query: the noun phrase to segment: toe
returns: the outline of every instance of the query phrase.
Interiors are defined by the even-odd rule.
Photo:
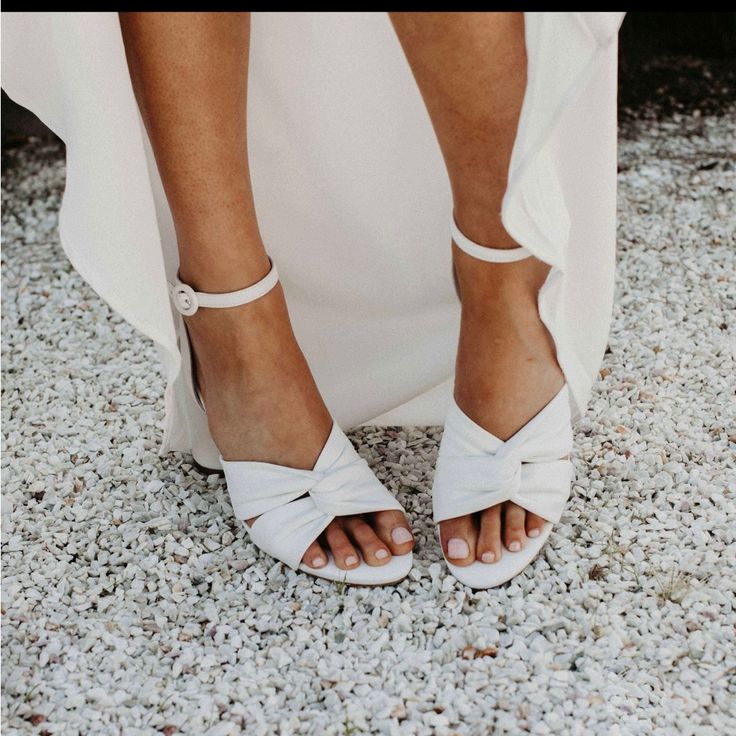
[[[335,563],[338,568],[346,570],[356,568],[360,563],[360,558],[356,550],[342,526],[340,521],[336,519],[330,523],[325,532],[325,539],[332,553]]]
[[[526,536],[530,538],[538,537],[541,533],[542,529],[546,523],[545,519],[537,515],[527,511],[526,514],[525,526],[526,530]]]
[[[492,563],[496,562],[500,559],[502,554],[501,533],[501,504],[497,505],[482,511],[480,515],[480,526],[476,554],[476,558],[482,562],[487,563]]]
[[[475,522],[472,514],[443,521],[440,525],[440,537],[443,550],[448,560],[454,564],[465,567],[475,561],[475,552],[477,545],[477,532]]]
[[[526,541],[525,524],[526,511],[523,508],[512,502],[507,502],[505,505],[503,519],[503,534],[504,544],[509,551],[516,552],[522,550]]]
[[[324,567],[327,563],[327,557],[324,551],[318,541],[314,541],[307,549],[301,561],[308,566],[317,569]]]
[[[386,545],[393,555],[405,555],[414,548],[414,538],[407,520],[403,512],[395,510],[375,512],[372,516],[371,523],[378,537]]]
[[[345,519],[342,526],[358,547],[364,560],[368,565],[375,566],[383,565],[390,561],[391,553],[386,544],[379,538],[374,530],[367,521],[360,516],[353,516]]]

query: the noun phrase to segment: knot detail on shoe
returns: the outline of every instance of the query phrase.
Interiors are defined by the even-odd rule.
[[[567,458],[572,448],[572,435],[568,394],[566,385],[548,405],[507,441],[502,441],[475,423],[453,402],[449,411],[439,452],[433,488],[434,518],[436,522],[477,512],[506,501],[511,501],[549,521],[558,521],[570,492],[572,465]]]
[[[257,545],[294,569],[298,567],[305,551],[336,516],[351,515],[393,509],[401,510],[401,505],[374,476],[365,460],[359,456],[346,436],[334,423],[331,433],[313,469],[307,470],[254,461],[221,461],[235,515],[241,519],[258,517],[249,530],[250,536]]]

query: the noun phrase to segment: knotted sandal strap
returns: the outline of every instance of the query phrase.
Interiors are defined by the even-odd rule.
[[[551,522],[558,521],[570,492],[572,465],[568,459],[561,459],[571,452],[573,442],[567,386],[565,386],[550,403],[511,438],[504,442],[475,423],[453,401],[448,413],[436,467],[433,491],[433,517],[436,522],[480,511],[506,501],[511,501]]]
[[[293,569],[298,568],[304,553],[335,517],[393,509],[402,510],[401,505],[383,486],[373,474],[365,460],[360,457],[342,430],[334,422],[330,435],[313,469],[307,470],[290,468],[273,464],[249,461],[221,461],[235,515],[242,520],[258,517],[248,531],[256,545]]]

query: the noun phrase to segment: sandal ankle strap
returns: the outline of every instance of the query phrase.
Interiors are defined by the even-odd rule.
[[[451,234],[453,240],[459,248],[474,258],[488,262],[505,263],[519,261],[532,256],[531,252],[523,246],[511,249],[496,249],[481,245],[471,240],[460,231],[453,216],[451,219]]]
[[[200,307],[211,308],[227,308],[239,306],[256,300],[264,296],[274,288],[279,278],[275,264],[269,259],[271,267],[267,275],[257,282],[240,290],[222,293],[213,293],[197,292],[189,285],[181,282],[177,273],[174,284],[169,284],[170,296],[175,307],[179,313],[185,316],[190,316],[196,313]]]

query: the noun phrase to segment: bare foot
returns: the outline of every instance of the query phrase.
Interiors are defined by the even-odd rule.
[[[332,420],[317,388],[309,368],[292,332],[282,288],[279,283],[269,294],[251,303],[228,309],[201,309],[186,321],[196,360],[198,382],[206,405],[210,431],[219,450],[226,460],[253,460],[306,469],[313,467],[330,433]],[[390,510],[370,514],[334,518],[320,538],[307,549],[302,562],[316,569],[327,563],[326,550],[330,549],[337,567],[347,570],[357,568],[361,558],[369,565],[378,566],[388,563],[392,556],[407,554],[413,548],[413,537],[405,516],[401,511]]]
[[[556,359],[553,341],[538,314],[537,295],[550,267],[534,258],[508,263],[488,263],[471,257],[453,245],[453,256],[462,303],[461,331],[456,366],[455,399],[459,407],[478,424],[502,440],[508,439],[549,403],[564,385],[565,379]],[[511,502],[505,502],[478,513],[446,520],[440,524],[441,542],[446,555],[455,565],[466,566],[477,560],[492,564],[501,558],[504,546],[511,551],[522,550],[528,538],[539,535],[545,520]]]

